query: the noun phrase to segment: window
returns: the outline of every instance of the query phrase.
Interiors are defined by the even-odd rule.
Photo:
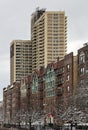
[[[38,78],[36,74],[35,73],[32,81],[32,85],[31,87],[32,89],[32,93],[34,93],[38,91]]]
[[[67,73],[70,69],[70,65],[68,63],[66,67]]]
[[[61,96],[63,92],[62,87],[58,87],[57,91],[57,95],[60,96]]]
[[[88,58],[88,51],[86,51],[85,54],[85,59],[87,62]]]
[[[54,90],[48,90],[50,91],[46,91],[46,97],[51,97],[55,95]]]
[[[70,76],[68,74],[66,80],[69,81]]]
[[[81,52],[80,56],[79,57],[79,64],[81,64],[85,62],[85,56],[84,52]]]
[[[88,65],[86,65],[86,73],[88,73]]]
[[[67,86],[67,92],[70,92],[70,88],[71,87]]]
[[[84,85],[84,79],[81,79],[80,82],[80,86]]]
[[[84,67],[83,67],[81,68],[80,69],[80,75],[84,74]]]

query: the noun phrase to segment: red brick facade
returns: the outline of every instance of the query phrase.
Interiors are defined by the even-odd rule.
[[[49,64],[46,68],[42,67],[41,66],[40,70],[37,70],[29,76],[22,79],[20,83],[14,83],[13,85],[3,89],[3,93],[4,111],[4,118],[5,122],[15,121],[14,120],[13,118],[17,111],[29,111],[31,110],[42,111],[45,116],[47,122],[50,123],[54,123],[55,121],[58,117],[56,116],[57,114],[58,107],[62,102],[64,106],[64,108],[67,104],[67,99],[66,101],[67,96],[70,96],[73,92],[73,53],[69,53],[71,54],[66,55],[63,60],[59,60],[55,63],[53,63]],[[51,81],[47,80],[50,79]]]

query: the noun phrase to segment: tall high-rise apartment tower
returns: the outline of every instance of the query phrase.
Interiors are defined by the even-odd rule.
[[[56,61],[58,56],[61,60],[65,55],[67,51],[67,18],[64,11],[45,11],[45,9],[39,9],[37,8],[35,12],[32,14],[31,19],[31,31],[32,49],[32,71],[33,71],[40,68],[40,66],[47,66],[47,64],[53,61]]]
[[[10,49],[10,84],[11,84],[14,82],[22,80],[20,79],[32,73],[32,45],[30,40],[14,40],[11,42]]]

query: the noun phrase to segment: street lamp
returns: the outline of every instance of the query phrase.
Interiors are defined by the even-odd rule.
[[[47,122],[46,121],[46,115],[45,117],[46,113],[46,108],[47,104],[45,103],[42,105],[44,106],[43,110],[44,114],[44,127],[45,127]]]
[[[71,122],[71,130],[73,129],[73,122]]]
[[[70,125],[71,123],[70,127],[71,125],[71,130],[76,130],[77,122],[72,122],[71,120]]]
[[[29,117],[29,130],[31,129],[31,117]]]

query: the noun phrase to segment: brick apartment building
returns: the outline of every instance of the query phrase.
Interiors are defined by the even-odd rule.
[[[15,117],[17,112],[19,111],[20,107],[20,84],[16,82],[14,83],[12,83],[14,84],[10,86],[10,85],[6,88],[3,89],[3,104],[4,118],[4,122],[6,123],[10,123],[14,122],[15,118],[13,117]]]
[[[63,104],[64,108],[67,104],[67,102],[66,97],[70,96],[73,92],[74,84],[74,82],[76,82],[74,78],[75,77],[73,74],[77,75],[77,73],[73,73],[74,70],[74,64],[77,64],[77,62],[74,63],[74,58],[73,53],[69,53],[71,54],[66,55],[63,60],[59,60],[59,57],[57,61],[58,62],[53,62],[49,64],[48,64],[46,68],[42,67],[38,70],[37,70],[30,75],[24,78],[22,78],[20,83],[13,83],[13,85],[9,86],[8,87],[3,89],[3,93],[4,111],[4,118],[5,122],[10,122],[11,124],[11,121],[15,123],[14,115],[18,114],[19,112],[26,111],[30,111],[32,110],[38,112],[42,111],[43,115],[44,113],[44,118],[47,123],[52,123],[57,122],[58,117],[57,116],[57,105],[58,107],[62,102]],[[78,66],[76,65],[75,65],[76,68]],[[63,102],[60,101],[62,101],[63,98]]]
[[[88,84],[88,43],[86,43],[85,42],[84,47],[80,48],[78,51],[78,74],[79,78],[78,81],[80,86],[87,86]]]
[[[55,120],[55,122],[58,118],[57,115],[59,114],[58,111],[59,108],[57,107],[63,104],[64,108],[68,104],[67,99],[73,92],[73,86],[74,88],[73,84],[74,80],[73,72],[74,66],[73,62],[74,60],[73,53],[69,53],[71,54],[66,55],[63,60],[59,61],[59,60],[55,63],[48,64],[47,69],[46,67],[45,80],[45,92],[44,101],[43,99],[45,106],[44,108],[46,112],[47,114],[48,112],[47,117],[48,115],[47,119],[48,123],[54,123],[54,118]]]
[[[88,43],[85,43],[83,47],[78,50],[78,90],[76,91],[79,91],[77,92],[81,94],[80,99],[81,100],[77,100],[77,105],[80,109],[81,107],[81,110],[85,113],[85,117],[88,117],[88,116],[86,116],[88,113],[88,109],[87,111],[88,105]]]

